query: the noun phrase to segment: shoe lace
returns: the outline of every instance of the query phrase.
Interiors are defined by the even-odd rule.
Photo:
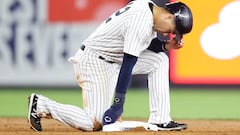
[[[40,124],[40,120],[42,120],[38,117],[37,117],[35,122],[37,123],[35,124]]]
[[[166,123],[166,127],[175,127],[179,126],[179,123],[178,123],[174,121],[170,121],[167,125]]]

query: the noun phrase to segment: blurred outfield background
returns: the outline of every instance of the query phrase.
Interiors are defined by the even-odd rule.
[[[171,114],[174,119],[226,119],[231,120],[236,119],[240,120],[240,109],[239,105],[240,101],[239,94],[240,96],[240,91],[235,89],[220,89],[222,90],[211,88],[212,89],[182,88],[175,88],[171,90]],[[81,90],[79,89],[16,89],[0,89],[0,107],[1,105],[0,117],[27,117],[27,98],[32,92],[44,95],[58,102],[63,103],[70,104],[82,107],[82,103]],[[127,94],[124,114],[124,118],[143,118],[147,120],[149,114],[148,97],[148,91],[145,89],[130,89]]]
[[[84,39],[95,29],[97,25],[114,11],[128,2],[128,0],[1,0],[0,3],[0,106],[0,117],[26,117],[27,113],[27,97],[33,92],[45,95],[59,102],[76,105],[81,107],[81,91],[77,87],[72,65],[66,61],[79,47]],[[184,37],[185,47],[178,51],[173,51],[169,53],[170,61],[170,73],[171,89],[171,107],[172,117],[178,119],[240,119],[240,55],[239,31],[240,21],[239,17],[240,11],[240,0],[205,0],[197,1],[181,0],[192,8],[194,19],[194,24],[192,32]],[[127,95],[125,110],[124,116],[130,118],[147,118],[149,113],[148,110],[148,92],[146,88],[146,81],[147,77],[141,75],[133,78],[131,87]],[[153,0],[159,5],[163,5],[169,0]]]

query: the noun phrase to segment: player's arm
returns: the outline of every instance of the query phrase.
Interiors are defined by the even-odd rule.
[[[173,49],[180,49],[183,45],[183,38],[179,43],[178,45],[177,41],[173,38],[172,40],[168,41],[162,41],[157,38],[154,38],[151,42],[148,48],[147,49],[157,53],[160,52],[165,52],[169,51]]]
[[[138,57],[125,53],[124,54],[123,59],[123,63],[122,63],[118,78],[116,89],[116,93],[126,94],[127,89],[129,85],[132,73],[132,70],[137,61],[137,59]]]
[[[138,57],[125,53],[124,52],[123,60],[119,74],[117,83],[116,87],[116,91],[115,95],[114,102],[110,109],[109,109],[104,113],[103,120],[103,125],[105,125],[113,123],[120,117],[123,111],[123,108],[125,100],[125,96],[131,79],[132,73],[133,68],[137,61],[137,59]]]
[[[160,52],[164,52],[168,51],[165,46],[166,42],[164,41],[159,40],[158,38],[154,38],[151,42],[148,48],[147,49],[157,53]]]

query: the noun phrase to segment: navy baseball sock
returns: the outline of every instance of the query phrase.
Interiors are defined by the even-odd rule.
[[[119,117],[120,117],[123,112],[123,106],[125,98],[125,94],[117,93],[116,94],[114,100],[114,102],[112,106],[104,113],[103,120],[103,125],[111,124],[112,123],[116,122]]]

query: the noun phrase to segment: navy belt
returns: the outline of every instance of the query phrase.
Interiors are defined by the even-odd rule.
[[[111,64],[115,63],[115,62],[107,60],[107,59],[101,56],[98,56],[98,58],[106,62]],[[83,45],[79,48],[83,51],[85,50],[85,45]]]

